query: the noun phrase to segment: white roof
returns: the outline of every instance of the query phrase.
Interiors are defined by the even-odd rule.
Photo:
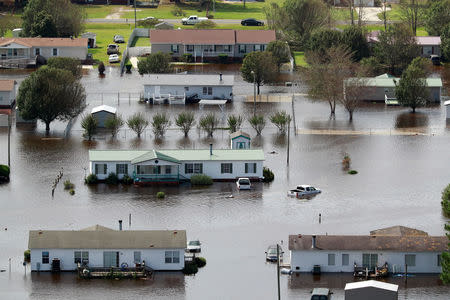
[[[222,80],[220,80],[220,74],[213,75],[209,74],[198,75],[200,74],[151,74],[147,77],[149,82],[143,85],[146,86],[159,86],[163,85],[174,86],[233,86],[234,82],[234,75],[222,75]]]
[[[444,102],[444,104],[445,106],[450,105],[450,100],[448,100]]]
[[[113,107],[106,105],[103,105],[99,106],[92,108],[91,113],[92,114],[102,111],[104,111],[108,112],[112,114],[116,114],[117,110],[115,107]]]
[[[349,290],[363,288],[371,287],[381,289],[387,290],[395,292],[398,292],[398,285],[373,280],[369,280],[367,281],[363,281],[357,282],[347,283],[345,287],[345,290]]]
[[[200,100],[199,103],[199,105],[223,105],[227,103],[227,100]]]

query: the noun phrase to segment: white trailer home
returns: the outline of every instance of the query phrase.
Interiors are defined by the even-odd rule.
[[[0,80],[0,108],[12,108],[15,102],[16,98],[16,90],[17,82],[14,80]]]
[[[401,226],[393,227],[373,232],[369,235],[364,236],[350,235],[289,235],[289,249],[291,253],[291,267],[294,272],[311,272],[315,266],[320,266],[320,272],[354,272],[356,267],[370,270],[380,269],[386,262],[391,273],[404,273],[407,269],[407,273],[441,273],[441,253],[447,249],[448,240],[446,236],[430,236],[426,233],[412,229],[398,230]]]
[[[145,260],[145,265],[150,267],[154,270],[182,270],[184,266],[184,254],[186,246],[186,230],[115,230],[98,225],[76,231],[72,230],[34,230],[29,232],[29,247],[31,254],[31,271],[52,271],[52,261],[57,260],[61,271],[76,271],[79,263],[90,267],[118,267],[125,264],[131,267],[142,264]]]
[[[153,183],[172,183],[177,184],[181,181],[188,181],[192,175],[199,174],[204,174],[210,176],[213,180],[220,181],[233,181],[240,177],[247,177],[253,180],[259,180],[263,179],[263,172],[264,152],[260,149],[251,150],[247,149],[213,149],[211,144],[210,149],[148,150],[89,150],[89,156],[90,164],[89,169],[91,174],[95,174],[100,181],[106,179],[109,173],[113,172],[121,178],[126,175],[130,176],[136,184]]]

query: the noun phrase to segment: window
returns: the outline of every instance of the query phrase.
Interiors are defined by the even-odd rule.
[[[203,95],[212,95],[212,87],[203,87]]]
[[[49,252],[47,251],[43,251],[42,254],[42,264],[49,264]]]
[[[18,55],[18,53],[17,49],[13,49],[13,55],[16,56]]]
[[[203,165],[204,164],[200,163],[191,164],[193,163],[189,163],[185,164],[185,174],[202,174],[203,172]]]
[[[137,174],[161,174],[161,166],[147,165],[138,165],[137,168]]]
[[[372,268],[376,267],[377,266],[378,258],[378,254],[363,254],[363,267]]]
[[[176,53],[180,52],[179,51],[178,45],[171,45],[171,52]]]
[[[186,51],[189,52],[194,52],[194,45],[186,45]]]
[[[256,163],[245,163],[245,173],[256,173]]]
[[[416,266],[416,255],[414,254],[405,254],[405,265],[410,266]]]
[[[35,55],[40,55],[40,48],[35,48]]]
[[[87,264],[89,263],[89,252],[87,251],[74,251],[74,263],[76,264],[80,263]]]
[[[441,266],[441,254],[438,254],[437,257],[437,266]]]
[[[334,266],[335,264],[335,254],[328,254],[328,265],[330,266]]]
[[[119,174],[128,174],[128,165],[126,164],[116,164],[116,172],[117,176]]]
[[[169,165],[166,165],[165,168],[165,174],[171,174],[171,169],[173,168]]]
[[[58,54],[58,49],[57,48],[53,48],[52,50],[52,54],[53,56],[57,56]]]
[[[202,174],[203,172],[203,165],[201,163],[198,163],[194,164],[194,173],[197,174]]]
[[[105,164],[95,164],[95,174],[107,174],[107,165]]]
[[[349,254],[342,254],[342,266],[348,266],[349,264]]]
[[[180,261],[179,251],[165,251],[165,263],[179,263]]]
[[[140,263],[141,261],[141,252],[139,251],[134,251],[134,263]]]
[[[231,52],[232,50],[232,46],[230,45],[225,45],[224,48],[224,52]]]
[[[189,91],[189,87],[184,87],[185,92],[186,91]]]
[[[239,53],[246,53],[246,45],[239,45]]]
[[[222,163],[221,166],[221,172],[222,174],[227,173],[231,174],[232,173],[233,173],[232,163]]]
[[[261,45],[254,45],[254,51],[261,51]]]
[[[208,87],[208,95],[212,95],[212,87]]]

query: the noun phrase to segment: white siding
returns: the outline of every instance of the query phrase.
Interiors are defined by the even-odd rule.
[[[35,57],[35,48],[40,48],[40,55],[44,56],[47,59],[53,57],[53,48],[57,48],[58,49],[58,53],[57,57],[66,57],[77,58],[81,60],[82,60],[86,59],[86,56],[88,52],[87,45],[84,47],[32,47],[31,52],[31,58]]]
[[[204,162],[200,161],[184,161],[180,167],[180,175],[189,178],[195,174],[185,174],[185,163],[203,163],[203,174],[210,176],[213,180],[226,180],[235,179],[239,177],[253,177],[263,178],[262,172],[263,166],[263,161],[206,161]],[[245,163],[257,163],[257,168],[256,173],[245,173]],[[221,173],[221,163],[233,163],[232,173]]]
[[[133,174],[134,167],[130,162],[124,161],[104,162],[97,162],[99,161],[93,162],[91,160],[90,164],[89,173],[91,174],[95,174],[95,164],[106,164],[107,166],[106,174],[96,174],[98,179],[102,180],[106,179],[111,172],[116,173],[116,165],[119,164],[127,164],[128,166],[128,175],[131,177]],[[123,174],[117,174],[120,180],[121,179],[123,178]]]
[[[74,262],[74,251],[89,251],[89,266],[96,267],[103,267],[103,251],[110,251],[119,252],[119,266],[123,263],[127,263],[129,267],[134,267],[134,251],[141,251],[141,261],[145,260],[146,265],[149,266],[155,270],[180,270],[184,268],[184,249],[31,249],[31,271],[37,271],[37,263],[40,263],[40,271],[51,271],[51,262],[53,258],[58,258],[61,262],[61,270],[69,271],[76,270],[77,265]],[[179,251],[180,263],[165,263],[165,251]],[[42,264],[42,251],[49,251],[49,264]]]
[[[340,251],[312,250],[310,251],[291,251],[291,267],[293,271],[300,272],[311,272],[314,265],[321,265],[321,272],[353,272],[355,261],[358,266],[362,266],[362,253],[371,253],[378,254],[378,266],[382,266],[386,262],[388,263],[390,272],[405,272],[405,254],[416,254],[416,266],[408,266],[408,273],[441,273],[441,267],[437,265],[437,259],[439,252],[400,252],[378,251]],[[349,266],[342,266],[342,254],[349,254]],[[328,266],[328,254],[335,254],[335,266]]]
[[[160,88],[159,94],[183,95],[190,96],[196,94],[202,99],[215,99],[213,98],[229,99],[233,96],[229,95],[232,93],[232,86],[212,86],[212,95],[203,95],[203,86],[187,86],[189,91],[185,91],[185,86],[176,86],[178,85],[171,86],[165,85],[161,85]],[[154,97],[155,89],[155,85],[144,85],[144,97],[148,99]],[[206,84],[205,87],[209,87]]]

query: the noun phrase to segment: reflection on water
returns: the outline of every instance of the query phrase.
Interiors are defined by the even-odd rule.
[[[416,129],[421,128],[425,129],[428,125],[428,116],[424,113],[418,112],[414,113],[410,112],[405,112],[407,113],[402,113],[398,114],[396,118],[395,127],[399,129],[410,128]]]

